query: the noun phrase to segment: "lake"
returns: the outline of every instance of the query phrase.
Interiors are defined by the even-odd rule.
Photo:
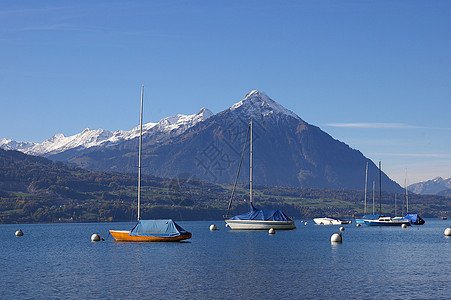
[[[172,243],[117,243],[108,234],[109,229],[130,229],[132,223],[46,224],[0,225],[0,299],[151,299],[226,299],[235,298],[260,299],[323,299],[327,298],[368,299],[384,298],[401,299],[450,299],[451,257],[451,237],[444,236],[444,230],[451,225],[450,220],[427,219],[424,226],[412,226],[405,229],[398,227],[356,227],[355,223],[344,225],[343,244],[331,244],[330,237],[341,226],[326,226],[314,225],[312,220],[308,220],[308,225],[296,220],[297,229],[290,231],[278,231],[272,236],[266,231],[232,231],[226,228],[223,221],[182,221],[176,222],[194,235],[188,242]],[[97,232],[107,241],[91,242],[90,237]],[[17,238],[14,234],[20,227],[25,235]],[[220,230],[211,232],[209,225],[215,223]]]

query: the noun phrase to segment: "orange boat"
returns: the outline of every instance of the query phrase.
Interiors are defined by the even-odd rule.
[[[177,242],[183,240],[190,239],[191,237],[191,233],[188,233],[173,237],[167,237],[145,236],[130,236],[130,231],[114,230],[110,230],[111,235],[117,240],[115,241],[126,242]]]
[[[164,220],[140,220],[131,231],[123,230],[110,230],[111,234],[116,241],[129,242],[175,242],[191,238],[191,233],[186,231],[171,219]]]
[[[144,86],[142,86],[141,95],[140,131],[139,148],[138,191],[138,199],[137,216],[138,221],[131,231],[123,230],[109,230],[110,233],[116,241],[127,242],[175,242],[191,238],[192,235],[170,219],[158,220],[141,220],[140,213],[141,185],[141,171],[142,137],[143,100],[143,96]]]

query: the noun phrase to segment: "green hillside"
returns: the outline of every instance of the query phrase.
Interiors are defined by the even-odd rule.
[[[130,221],[136,219],[137,178],[136,174],[90,171],[56,162],[40,157],[29,156],[20,152],[0,150],[0,223],[59,222],[87,222]],[[168,179],[149,176],[142,178],[142,218],[171,218],[181,220],[198,220],[221,219],[225,213],[232,186],[208,183],[191,177],[183,177]],[[261,208],[279,208],[295,218],[312,218],[318,216],[334,216],[349,219],[362,213],[364,196],[362,191],[344,191],[317,189],[260,186],[254,186],[256,205]],[[451,200],[447,197],[410,195],[408,208],[424,217],[436,217],[449,214]],[[248,186],[239,186],[232,207],[232,213],[242,213],[247,210]],[[394,213],[394,193],[383,193],[383,213],[389,215]],[[403,195],[397,195],[398,199],[402,199]]]

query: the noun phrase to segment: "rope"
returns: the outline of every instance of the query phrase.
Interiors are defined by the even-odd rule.
[[[225,217],[225,219],[227,219],[232,203],[239,175],[242,163],[247,141],[250,128],[251,124],[249,124],[243,149],[239,166],[236,178],[232,192],[231,198],[230,198],[227,211]]]

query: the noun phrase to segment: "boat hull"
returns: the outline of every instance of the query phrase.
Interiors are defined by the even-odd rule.
[[[251,220],[225,220],[226,223],[226,227],[230,227],[233,230],[268,230],[272,228],[276,230],[291,230],[296,228],[294,221],[273,221]]]
[[[337,225],[348,224],[349,222],[350,221],[338,220],[340,219],[324,218],[314,218],[313,221],[318,225]]]
[[[411,224],[409,221],[405,220],[391,220],[387,221],[375,220],[364,220],[365,225],[370,226],[401,226],[404,224],[407,226],[411,226]]]
[[[109,230],[110,233],[116,241],[125,242],[176,242],[184,240],[189,239],[192,237],[191,233],[187,233],[181,234],[177,236],[166,237],[152,236],[132,236],[130,235],[130,231],[118,230]]]

